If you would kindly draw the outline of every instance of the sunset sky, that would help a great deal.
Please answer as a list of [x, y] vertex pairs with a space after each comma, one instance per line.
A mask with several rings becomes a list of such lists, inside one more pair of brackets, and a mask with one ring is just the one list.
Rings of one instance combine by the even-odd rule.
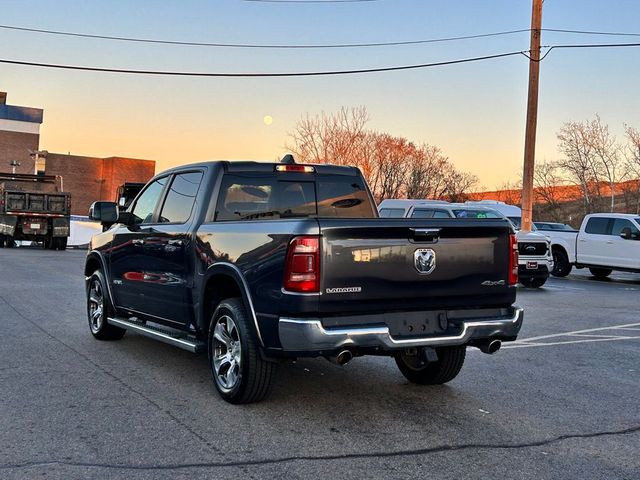
[[[45, 108], [40, 147], [55, 152], [101, 156], [117, 155], [158, 160], [157, 169], [208, 159], [249, 159], [274, 160], [283, 154], [288, 134], [302, 115], [336, 111], [342, 106], [367, 106], [371, 128], [439, 146], [459, 168], [476, 174], [488, 189], [517, 178], [522, 165], [528, 62], [522, 55], [480, 62], [407, 71], [335, 77], [249, 79], [245, 78], [190, 78], [128, 75], [42, 69], [0, 64], [0, 91], [8, 91], [8, 103]], [[57, 1], [1, 0], [0, 24], [95, 34], [187, 41], [268, 44], [313, 44], [403, 41], [476, 34], [529, 28], [532, 0], [384, 0], [354, 3], [277, 3], [234, 0], [131, 1], [127, 0]], [[0, 29], [0, 59], [121, 68], [213, 72], [283, 72], [363, 68], [433, 62], [528, 49], [528, 33], [443, 43], [371, 48], [288, 50], [217, 48], [157, 45], [65, 37]], [[640, 48], [554, 50], [542, 64], [537, 159], [557, 159], [555, 133], [564, 121], [590, 119], [597, 113], [621, 136], [624, 122], [640, 128]], [[542, 27], [640, 33], [640, 3], [636, 0], [545, 0]], [[604, 37], [543, 32], [542, 45], [562, 44], [640, 42], [640, 37]]]

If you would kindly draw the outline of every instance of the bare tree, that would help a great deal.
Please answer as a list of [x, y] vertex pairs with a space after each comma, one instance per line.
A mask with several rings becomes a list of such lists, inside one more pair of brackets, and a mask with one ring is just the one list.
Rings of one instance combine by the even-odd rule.
[[622, 161], [621, 148], [617, 142], [615, 137], [610, 133], [608, 125], [602, 123], [598, 114], [596, 118], [586, 124], [586, 140], [591, 148], [595, 158], [595, 169], [603, 173], [602, 175], [609, 185], [610, 203], [610, 211], [613, 212], [615, 208], [616, 184], [624, 179], [626, 172]]
[[299, 120], [294, 131], [289, 135], [293, 142], [285, 147], [294, 153], [302, 162], [317, 163], [330, 163], [340, 165], [360, 165], [367, 160], [361, 156], [363, 152], [361, 146], [365, 139], [365, 126], [369, 119], [365, 106], [350, 108], [342, 107], [339, 112], [332, 114], [322, 113], [313, 117], [307, 115]]
[[628, 186], [629, 190], [635, 194], [636, 213], [640, 215], [640, 131], [628, 125], [625, 125], [625, 131], [627, 139], [626, 154], [626, 166], [629, 176], [632, 180]]
[[499, 194], [496, 195], [496, 200], [504, 202], [511, 205], [519, 205], [521, 202], [522, 182], [522, 178], [518, 181], [514, 181], [508, 180], [499, 185], [498, 190]]
[[596, 210], [600, 202], [600, 174], [596, 157], [592, 144], [589, 140], [589, 128], [584, 122], [566, 122], [557, 134], [559, 151], [564, 157], [557, 163], [568, 175], [571, 180], [580, 186], [584, 205], [584, 214], [590, 213]]
[[535, 196], [538, 202], [545, 204], [544, 213], [551, 216], [553, 220], [560, 222], [565, 220], [562, 210], [563, 199], [559, 188], [566, 183], [560, 172], [560, 166], [555, 162], [545, 162], [536, 164], [534, 175]]
[[307, 115], [299, 121], [293, 133], [289, 135], [293, 143], [286, 147], [304, 162], [317, 163], [330, 163], [338, 165], [351, 165], [360, 168], [377, 200], [402, 197], [423, 198], [447, 198], [455, 201], [468, 198], [470, 191], [477, 186], [478, 180], [474, 175], [458, 171], [438, 147], [425, 144], [418, 146], [405, 138], [364, 129], [369, 118], [365, 107], [343, 108], [335, 114], [323, 114], [313, 117]]
[[407, 198], [442, 198], [447, 192], [448, 181], [447, 177], [449, 162], [448, 158], [442, 154], [441, 150], [435, 146], [425, 144], [416, 150], [414, 160], [407, 166], [406, 177], [406, 193]]
[[451, 169], [448, 175], [446, 193], [444, 197], [449, 201], [454, 202], [463, 202], [471, 199], [472, 195], [479, 183], [477, 176], [469, 173], [456, 170], [451, 164], [449, 164]]

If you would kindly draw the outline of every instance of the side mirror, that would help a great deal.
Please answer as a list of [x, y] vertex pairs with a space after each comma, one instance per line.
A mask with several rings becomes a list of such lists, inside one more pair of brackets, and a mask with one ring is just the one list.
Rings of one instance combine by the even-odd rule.
[[92, 220], [97, 221], [103, 224], [112, 224], [117, 222], [119, 214], [119, 210], [117, 205], [115, 202], [99, 201], [92, 204], [89, 210], [89, 218]]

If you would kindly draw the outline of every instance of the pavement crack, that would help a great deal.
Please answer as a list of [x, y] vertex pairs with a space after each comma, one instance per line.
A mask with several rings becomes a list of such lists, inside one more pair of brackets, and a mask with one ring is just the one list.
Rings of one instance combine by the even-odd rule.
[[[210, 443], [207, 439], [181, 420], [145, 394], [128, 384], [123, 380], [97, 363], [87, 355], [81, 352], [52, 334], [22, 313], [17, 309], [0, 294], [0, 299], [12, 309], [18, 316], [32, 325], [44, 334], [53, 340], [59, 343], [83, 359], [95, 368], [112, 379], [126, 389], [144, 400], [155, 408], [159, 412], [166, 415], [172, 420], [210, 448], [217, 452], [217, 448]], [[0, 469], [4, 467], [0, 466]]]
[[108, 463], [63, 461], [55, 460], [0, 465], [0, 470], [19, 469], [48, 466], [61, 466], [108, 469], [113, 470], [164, 471], [203, 468], [240, 467], [258, 466], [287, 463], [301, 461], [330, 461], [356, 459], [404, 457], [425, 455], [444, 452], [487, 449], [492, 450], [511, 450], [540, 447], [572, 439], [584, 439], [611, 436], [627, 435], [640, 432], [640, 424], [626, 429], [579, 434], [565, 434], [543, 440], [518, 443], [492, 444], [473, 443], [454, 445], [443, 445], [429, 448], [367, 453], [356, 453], [337, 455], [306, 455], [239, 461], [179, 463], [162, 465], [138, 464], [133, 465]]

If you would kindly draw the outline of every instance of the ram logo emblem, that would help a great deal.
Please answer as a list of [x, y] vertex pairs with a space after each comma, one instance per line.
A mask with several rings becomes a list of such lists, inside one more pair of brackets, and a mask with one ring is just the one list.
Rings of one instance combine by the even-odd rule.
[[432, 273], [436, 267], [436, 254], [434, 250], [429, 248], [424, 248], [415, 250], [414, 255], [414, 265], [416, 269], [419, 273], [424, 275], [428, 275]]

